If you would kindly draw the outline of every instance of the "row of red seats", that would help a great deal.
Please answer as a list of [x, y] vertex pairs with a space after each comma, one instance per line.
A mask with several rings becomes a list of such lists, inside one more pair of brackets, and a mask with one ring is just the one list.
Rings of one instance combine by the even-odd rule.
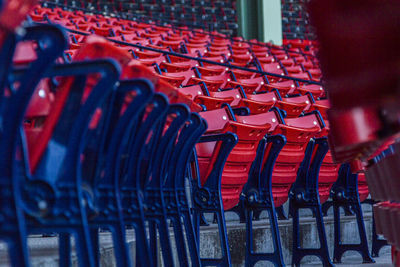
[[[301, 49], [294, 49], [288, 52], [279, 47], [268, 47], [261, 43], [253, 43], [256, 45], [251, 45], [241, 39], [232, 40], [228, 39], [222, 35], [218, 37], [204, 33], [198, 32], [194, 33], [189, 30], [174, 30], [170, 28], [112, 18], [107, 18], [100, 16], [91, 16], [78, 12], [72, 14], [67, 12], [63, 15], [60, 9], [46, 10], [46, 14], [45, 18], [37, 9], [31, 16], [34, 21], [42, 21], [46, 18], [63, 25], [74, 30], [79, 30], [88, 33], [94, 33], [102, 36], [109, 37], [115, 40], [136, 43], [142, 45], [154, 45], [154, 48], [161, 49], [171, 49], [176, 52], [181, 52], [182, 48], [186, 54], [196, 57], [200, 56], [205, 59], [222, 62], [228, 62], [233, 65], [255, 68], [254, 63], [257, 60], [260, 69], [264, 71], [279, 74], [286, 74], [291, 76], [308, 80], [310, 78], [319, 80], [321, 73], [318, 68], [318, 64], [312, 56], [303, 55]], [[163, 61], [162, 58], [149, 54], [142, 57], [151, 58], [155, 58], [147, 64]], [[76, 36], [72, 35], [71, 50], [79, 46], [79, 41]]]
[[[115, 41], [115, 45], [149, 67], [155, 77], [175, 87], [176, 91], [190, 97], [192, 110], [201, 111], [200, 115], [208, 121], [208, 128], [206, 135], [231, 132], [237, 135], [238, 142], [229, 155], [222, 170], [221, 191], [224, 210], [229, 210], [237, 206], [243, 187], [248, 181], [251, 167], [256, 157], [259, 144], [266, 135], [275, 135], [280, 134], [286, 137], [286, 143], [276, 159], [272, 174], [272, 194], [275, 207], [281, 207], [288, 199], [288, 195], [291, 187], [298, 177], [298, 172], [306, 154], [306, 150], [311, 139], [326, 136], [329, 130], [326, 112], [329, 107], [329, 101], [322, 99], [326, 94], [320, 85], [311, 85], [304, 81], [297, 81], [268, 73], [264, 75], [252, 70], [250, 63], [255, 59], [260, 60], [266, 59], [279, 61], [279, 65], [288, 64], [285, 68], [296, 67], [299, 61], [314, 67], [319, 66], [303, 54], [306, 44], [293, 42], [294, 47], [290, 50], [258, 44], [253, 45], [241, 39], [232, 40], [222, 36], [216, 37], [208, 33], [195, 34], [186, 29], [175, 32], [170, 28], [93, 15], [87, 15], [82, 12], [73, 13], [59, 9], [49, 9], [37, 7], [30, 17], [38, 21], [56, 21], [73, 30], [80, 29], [81, 33], [77, 32], [71, 33], [69, 54], [76, 58], [76, 52], [85, 41], [85, 34], [95, 33]], [[200, 174], [199, 178], [204, 186], [212, 170], [219, 151], [219, 143], [200, 143], [196, 146]], [[338, 167], [333, 161], [332, 156], [328, 152], [319, 171], [319, 192], [321, 205], [329, 198], [330, 190], [338, 175]], [[167, 53], [171, 51], [180, 52], [182, 42], [188, 50], [195, 47], [195, 51], [184, 51], [190, 53]], [[366, 198], [368, 194], [365, 186], [360, 188], [364, 192], [362, 197]], [[227, 62], [229, 57], [230, 64], [218, 65], [213, 62]], [[263, 69], [276, 65], [264, 62]], [[268, 159], [269, 147], [262, 159]], [[122, 35], [113, 36], [112, 32], [120, 31]], [[142, 46], [131, 46], [138, 40]], [[238, 70], [233, 66], [250, 67]], [[205, 49], [205, 58], [201, 53], [200, 49]], [[261, 56], [254, 56], [257, 51]], [[125, 39], [129, 35], [133, 39]]]
[[[241, 159], [243, 151], [250, 148], [245, 146], [239, 150], [235, 160], [235, 148], [232, 153], [224, 170], [222, 181], [224, 185], [222, 193], [226, 209], [230, 209], [237, 204], [242, 187], [247, 180], [249, 168], [254, 159], [258, 143], [265, 134], [283, 134], [288, 138], [288, 142], [278, 158], [274, 171], [273, 178], [275, 205], [280, 206], [286, 202], [291, 184], [295, 181], [298, 169], [303, 159], [305, 150], [310, 138], [328, 133], [314, 115], [299, 117], [299, 115], [318, 109], [326, 120], [326, 111], [330, 104], [325, 100], [313, 100], [324, 96], [324, 92], [321, 86], [303, 84], [299, 86], [293, 81], [258, 75], [252, 72], [231, 69], [210, 64], [199, 66], [199, 62], [175, 56], [167, 57], [160, 52], [142, 51], [126, 46], [121, 48], [128, 51], [146, 65], [159, 64], [159, 71], [156, 75], [161, 79], [176, 87], [179, 91], [192, 97], [193, 101], [206, 107], [207, 112], [202, 113], [210, 122], [217, 118], [221, 120], [219, 128], [210, 131], [233, 131], [232, 126], [228, 127], [224, 124], [233, 121], [222, 106], [226, 102], [234, 108], [245, 107], [250, 108], [250, 114], [259, 114], [253, 122], [252, 115], [243, 117], [243, 122], [238, 115], [236, 123], [242, 124], [242, 131], [235, 129], [235, 133], [239, 134], [239, 145], [242, 141], [253, 147], [248, 151], [249, 155], [247, 160]], [[246, 66], [251, 56], [249, 49], [253, 52], [265, 53], [264, 57], [257, 58], [265, 61], [267, 55], [273, 60], [277, 58], [289, 65], [303, 57], [296, 53], [291, 60], [284, 59], [288, 54], [284, 50], [272, 49], [264, 46], [252, 47], [246, 43], [222, 38], [210, 38], [207, 34], [190, 36], [189, 31], [175, 35], [167, 34], [171, 29], [136, 23], [135, 29], [142, 32], [153, 41], [159, 40], [157, 44], [169, 44], [173, 38], [182, 40], [189, 38], [186, 46], [190, 48], [190, 44], [199, 44], [198, 47], [205, 48], [207, 41], [212, 42], [207, 55], [204, 59], [222, 60], [222, 57], [209, 57], [222, 52], [230, 55], [229, 44], [234, 52], [229, 56], [233, 58], [233, 63], [240, 64], [240, 59], [245, 58], [242, 64]], [[38, 7], [31, 17], [36, 20], [44, 19], [45, 14], [51, 21], [58, 21], [69, 27], [76, 27], [68, 19], [74, 19], [77, 25], [81, 24], [88, 34], [92, 28], [96, 34], [108, 37], [110, 28], [103, 25], [126, 25], [131, 22], [97, 16], [89, 16], [80, 12], [72, 13], [58, 9], [52, 10]], [[320, 181], [321, 202], [325, 201], [329, 196], [330, 187], [336, 179], [338, 168], [328, 155], [324, 161], [321, 171], [322, 175]], [[85, 40], [84, 36], [72, 35], [71, 42], [72, 52]], [[208, 147], [208, 155], [203, 149], [199, 149], [200, 162], [206, 162], [210, 163], [211, 153]], [[267, 111], [274, 106], [284, 110], [287, 114], [285, 119], [274, 112]], [[257, 133], [252, 133], [254, 127], [260, 127], [260, 123], [271, 124]], [[202, 178], [207, 177], [205, 167], [200, 163]], [[233, 159], [234, 172], [229, 170], [229, 162]], [[146, 33], [144, 29], [153, 28], [153, 34]], [[153, 48], [162, 48], [147, 43], [141, 43]], [[271, 64], [264, 64], [264, 69], [275, 65]], [[166, 38], [172, 38], [165, 41], [161, 39], [162, 33]], [[301, 94], [293, 97], [280, 97], [288, 95]], [[268, 80], [273, 80], [274, 83], [268, 84]], [[243, 170], [239, 176], [238, 168]], [[213, 54], [212, 49], [219, 51]], [[114, 40], [119, 37], [109, 37]], [[234, 175], [229, 177], [230, 172]], [[269, 56], [270, 53], [276, 57]]]

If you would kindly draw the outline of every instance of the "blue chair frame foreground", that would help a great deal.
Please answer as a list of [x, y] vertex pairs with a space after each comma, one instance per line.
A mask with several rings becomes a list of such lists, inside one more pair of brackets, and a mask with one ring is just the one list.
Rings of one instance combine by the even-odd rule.
[[[47, 25], [39, 25], [41, 26], [27, 27], [25, 35], [21, 36], [14, 34], [9, 35], [0, 51], [0, 59], [3, 64], [0, 73], [1, 98], [0, 99], [1, 117], [2, 125], [1, 129], [0, 156], [1, 154], [0, 168], [2, 176], [0, 179], [1, 187], [0, 213], [3, 220], [0, 227], [0, 238], [7, 242], [11, 264], [15, 266], [30, 266], [27, 247], [27, 234], [25, 224], [25, 219], [22, 207], [24, 207], [18, 174], [19, 168], [15, 159], [21, 145], [21, 127], [25, 111], [29, 103], [29, 100], [41, 78], [53, 63], [56, 58], [61, 55], [67, 45], [65, 35], [58, 27]], [[20, 69], [17, 74], [13, 69], [12, 60], [16, 46], [19, 41], [38, 41], [47, 46], [37, 51], [38, 59], [30, 64], [27, 68]], [[13, 91], [11, 86], [13, 78], [20, 81], [17, 91]], [[5, 97], [5, 90], [10, 91], [10, 96]]]
[[[27, 222], [27, 233], [50, 234], [55, 233], [74, 234], [77, 240], [77, 250], [80, 266], [95, 266], [93, 248], [91, 243], [88, 222], [87, 207], [89, 203], [85, 201], [85, 195], [82, 189], [83, 187], [82, 178], [79, 172], [81, 167], [79, 163], [86, 143], [85, 134], [88, 130], [92, 116], [99, 107], [114, 94], [114, 84], [118, 81], [119, 69], [113, 60], [96, 60], [55, 66], [45, 75], [48, 77], [73, 76], [77, 77], [74, 82], [64, 108], [56, 124], [46, 148], [34, 173], [30, 175], [30, 167], [26, 166], [26, 172], [17, 178], [23, 189], [22, 196], [26, 205], [25, 209]], [[98, 73], [101, 77], [89, 96], [81, 106], [81, 99], [85, 86], [85, 75]], [[26, 150], [24, 158], [28, 158]]]
[[[141, 79], [121, 80], [112, 101], [102, 109], [102, 113], [105, 115], [99, 126], [89, 131], [86, 137], [88, 144], [85, 149], [84, 172], [83, 176], [85, 201], [88, 203], [88, 215], [94, 258], [98, 266], [100, 260], [99, 241], [99, 230], [109, 230], [112, 235], [117, 266], [131, 266], [131, 260], [125, 234], [125, 225], [123, 224], [122, 215], [118, 198], [120, 194], [117, 179], [118, 162], [121, 157], [118, 153], [124, 136], [134, 131], [133, 126], [137, 120], [138, 115], [145, 108], [147, 103], [153, 94], [152, 84], [146, 80]], [[63, 234], [60, 239], [63, 244], [61, 252], [61, 266], [70, 266], [71, 262], [70, 239], [69, 235]], [[146, 246], [142, 246], [141, 257], [137, 263], [139, 266], [146, 266], [150, 260], [150, 256]], [[123, 112], [122, 111], [127, 104], [125, 101], [127, 95], [134, 93], [135, 97], [129, 104]], [[92, 142], [97, 140], [98, 138], [100, 142]]]

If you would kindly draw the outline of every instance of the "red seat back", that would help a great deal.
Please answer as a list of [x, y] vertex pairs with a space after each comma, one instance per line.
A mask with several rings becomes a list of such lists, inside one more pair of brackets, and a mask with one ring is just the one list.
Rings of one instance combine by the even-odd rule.
[[[245, 183], [247, 182], [250, 168], [256, 156], [256, 152], [259, 142], [268, 131], [272, 124], [266, 122], [258, 126], [254, 126], [239, 122], [232, 121], [229, 113], [225, 107], [224, 109], [204, 112], [199, 113], [203, 118], [207, 120], [208, 128], [207, 133], [217, 133], [232, 132], [237, 134], [239, 140], [237, 144], [231, 152], [225, 164], [222, 176], [221, 191], [225, 210], [230, 209], [239, 203], [239, 196]], [[212, 160], [218, 153], [218, 146], [214, 143], [201, 143], [196, 146], [197, 150], [201, 181], [204, 184], [206, 178], [212, 168], [211, 164]], [[252, 115], [247, 117], [251, 119]]]

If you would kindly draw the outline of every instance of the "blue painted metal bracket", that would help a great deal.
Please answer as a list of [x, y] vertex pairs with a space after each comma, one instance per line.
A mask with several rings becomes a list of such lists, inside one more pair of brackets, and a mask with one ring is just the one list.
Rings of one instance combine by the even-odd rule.
[[[261, 141], [257, 150], [257, 155], [250, 172], [249, 179], [241, 194], [239, 208], [244, 210], [246, 223], [246, 251], [245, 266], [248, 267], [254, 266], [258, 261], [270, 261], [277, 267], [285, 266], [283, 260], [282, 251], [277, 220], [272, 194], [272, 174], [274, 165], [280, 151], [286, 143], [286, 138], [282, 135], [275, 135], [273, 136], [267, 136]], [[269, 222], [271, 229], [273, 248], [273, 252], [267, 253], [256, 253], [253, 247], [254, 241], [252, 224], [254, 212], [260, 213], [265, 210], [268, 212]]]
[[[321, 207], [319, 200], [318, 185], [318, 177], [320, 167], [325, 156], [329, 149], [327, 139], [328, 138], [311, 139], [306, 149], [306, 150], [304, 159], [299, 169], [296, 181], [293, 185], [289, 193], [289, 211], [293, 219], [293, 246], [292, 265], [300, 266], [300, 262], [303, 257], [311, 255], [316, 256], [320, 258], [324, 266], [334, 266], [330, 258], [327, 243]], [[299, 209], [308, 209], [312, 210], [316, 220], [320, 244], [320, 248], [301, 248], [300, 243], [300, 236], [299, 213]]]
[[[342, 164], [340, 168], [338, 178], [331, 190], [331, 196], [333, 200], [334, 224], [334, 234], [335, 238], [334, 249], [334, 263], [340, 263], [343, 254], [347, 251], [356, 251], [360, 253], [363, 259], [363, 263], [370, 263], [375, 262], [371, 257], [368, 247], [368, 243], [366, 234], [361, 205], [358, 192], [358, 174], [351, 174], [351, 169], [349, 164]], [[355, 214], [357, 222], [360, 241], [360, 244], [343, 244], [341, 241], [340, 218], [340, 207], [347, 207]]]
[[[156, 266], [153, 260], [156, 260], [156, 255], [152, 255], [150, 249], [146, 231], [146, 223], [145, 211], [150, 208], [146, 205], [143, 189], [147, 179], [142, 179], [148, 170], [149, 158], [154, 150], [154, 139], [152, 138], [148, 141], [149, 136], [159, 128], [159, 122], [166, 114], [168, 107], [168, 101], [165, 95], [156, 93], [149, 102], [146, 109], [140, 114], [138, 122], [135, 125], [135, 131], [126, 137], [120, 149], [119, 154], [127, 156], [127, 160], [120, 162], [117, 184], [119, 187], [120, 194], [118, 198], [123, 214], [123, 223], [128, 226], [132, 226], [135, 230], [136, 244], [136, 261], [142, 264], [139, 266]], [[150, 265], [146, 265], [141, 259], [146, 253], [150, 254], [147, 260], [150, 261]]]
[[[168, 174], [163, 185], [164, 199], [166, 206], [167, 216], [171, 221], [174, 229], [176, 246], [179, 248], [178, 251], [187, 263], [189, 260], [186, 252], [186, 248], [188, 249], [192, 266], [201, 266], [200, 256], [190, 209], [189, 202], [187, 198], [185, 184], [185, 179], [190, 161], [190, 155], [200, 137], [205, 131], [207, 127], [207, 123], [196, 113], [192, 113], [189, 119], [179, 134], [179, 138], [174, 147], [169, 163]], [[185, 236], [187, 245], [185, 243]]]
[[199, 242], [200, 232], [200, 218], [203, 213], [211, 213], [216, 214], [222, 255], [222, 258], [201, 258], [202, 266], [231, 266], [231, 260], [227, 235], [227, 232], [221, 193], [221, 179], [224, 166], [227, 158], [229, 154], [238, 141], [236, 134], [228, 132], [230, 133], [207, 135], [203, 135], [198, 142], [216, 142], [221, 144], [220, 149], [212, 170], [203, 186], [200, 183], [200, 177], [196, 177], [197, 181], [192, 181], [192, 192], [194, 216], [194, 221], [197, 237], [197, 242]]
[[[155, 135], [151, 138], [156, 138], [155, 149], [152, 157], [146, 182], [143, 190], [146, 204], [148, 208], [145, 211], [146, 220], [149, 222], [150, 242], [150, 247], [153, 255], [157, 255], [158, 251], [157, 238], [157, 231], [159, 234], [160, 244], [164, 263], [168, 266], [174, 266], [172, 250], [173, 251], [170, 239], [169, 226], [163, 189], [167, 164], [171, 151], [170, 147], [176, 140], [179, 131], [189, 117], [189, 109], [184, 105], [173, 104], [169, 107], [164, 119], [160, 121], [158, 130], [159, 136]], [[187, 258], [183, 257], [183, 253], [177, 253], [178, 255], [180, 264], [188, 265]]]
[[[26, 173], [20, 173], [18, 179], [23, 189], [21, 193], [24, 205], [24, 209], [27, 214], [27, 230], [31, 233], [52, 233], [75, 234], [77, 239], [77, 252], [80, 266], [95, 266], [92, 245], [91, 245], [86, 211], [88, 203], [82, 201], [85, 197], [82, 188], [82, 178], [79, 172], [81, 156], [84, 151], [86, 141], [85, 136], [93, 114], [114, 92], [114, 86], [119, 76], [119, 68], [113, 60], [94, 60], [66, 65], [55, 65], [51, 70], [46, 72], [46, 77], [74, 76], [78, 77], [73, 84], [61, 116], [55, 126], [53, 133], [36, 171], [32, 174]], [[83, 104], [81, 100], [85, 86], [81, 75], [98, 73], [101, 77], [89, 96]]]
[[[117, 266], [131, 266], [131, 259], [128, 246], [126, 240], [125, 231], [126, 227], [123, 221], [123, 216], [121, 206], [118, 200], [119, 193], [118, 178], [117, 179], [118, 162], [122, 156], [118, 153], [123, 142], [125, 135], [129, 135], [134, 129], [132, 129], [137, 121], [139, 115], [143, 110], [153, 94], [153, 85], [149, 81], [142, 79], [120, 80], [110, 111], [102, 110], [103, 113], [110, 114], [109, 123], [108, 127], [98, 129], [105, 138], [105, 142], [101, 142], [102, 148], [96, 141], [90, 153], [85, 152], [85, 161], [90, 160], [88, 156], [92, 154], [97, 155], [98, 159], [94, 160], [97, 164], [95, 167], [95, 175], [84, 176], [85, 180], [91, 187], [84, 186], [84, 190], [91, 190], [84, 195], [87, 197], [86, 201], [93, 204], [92, 208], [88, 211], [93, 246], [97, 265], [99, 265], [99, 229], [106, 229], [110, 231], [112, 235]], [[136, 264], [139, 266], [145, 266], [150, 263], [150, 252], [145, 250], [145, 246], [139, 262]], [[133, 93], [135, 95], [131, 103], [126, 107], [126, 97]]]
[[[56, 58], [60, 56], [67, 45], [66, 39], [64, 33], [60, 28], [47, 25], [43, 26], [28, 27], [24, 36], [18, 36], [13, 34], [9, 34], [0, 53], [0, 58], [3, 65], [0, 72], [0, 86], [1, 96], [0, 100], [1, 124], [1, 134], [0, 151], [1, 159], [0, 164], [1, 176], [0, 180], [1, 186], [0, 217], [4, 220], [0, 225], [0, 239], [7, 241], [10, 261], [13, 266], [30, 266], [27, 245], [27, 235], [25, 217], [23, 213], [23, 201], [21, 197], [21, 183], [19, 175], [20, 170], [20, 166], [24, 166], [24, 161], [16, 162], [16, 156], [17, 152], [23, 144], [21, 127], [24, 115], [32, 95], [43, 74], [50, 68]], [[19, 77], [15, 77], [16, 73], [13, 71], [12, 60], [16, 45], [20, 41], [40, 41], [45, 43], [46, 47], [38, 51], [38, 59], [27, 67], [19, 70]], [[20, 84], [17, 92], [10, 90], [11, 96], [5, 97], [5, 87], [9, 85], [11, 79], [18, 80]]]

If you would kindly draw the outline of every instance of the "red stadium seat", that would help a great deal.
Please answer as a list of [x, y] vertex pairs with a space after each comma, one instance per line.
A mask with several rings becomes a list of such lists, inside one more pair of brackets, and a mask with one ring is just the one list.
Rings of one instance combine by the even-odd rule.
[[[258, 126], [254, 126], [239, 122], [233, 121], [228, 109], [226, 108], [199, 113], [208, 123], [208, 129], [206, 133], [217, 133], [232, 132], [237, 134], [239, 140], [238, 143], [231, 152], [225, 164], [222, 175], [221, 188], [224, 210], [230, 209], [238, 204], [241, 191], [248, 178], [250, 167], [256, 156], [256, 152], [258, 144], [271, 127], [270, 123], [265, 121]], [[218, 147], [213, 143], [201, 144], [196, 145], [200, 172], [201, 182], [204, 183], [209, 171], [213, 168], [210, 164], [218, 151]]]

